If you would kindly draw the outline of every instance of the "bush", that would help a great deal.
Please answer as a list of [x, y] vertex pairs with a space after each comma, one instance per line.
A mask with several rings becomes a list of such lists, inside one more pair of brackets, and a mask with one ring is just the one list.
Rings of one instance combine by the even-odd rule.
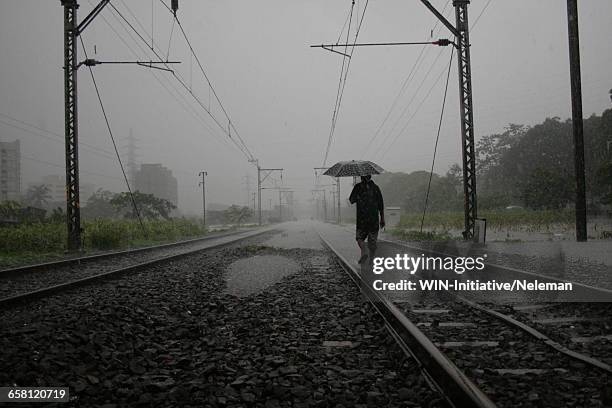
[[63, 224], [34, 223], [5, 227], [0, 227], [0, 248], [2, 248], [2, 252], [12, 253], [21, 252], [29, 252], [44, 253], [60, 251], [64, 249], [67, 236], [66, 226]]
[[[540, 210], [513, 209], [511, 210], [484, 210], [479, 212], [479, 218], [487, 218], [487, 229], [525, 229], [529, 231], [536, 231], [549, 229], [555, 225], [571, 225], [574, 221], [574, 212], [571, 210]], [[445, 231], [456, 230], [462, 230], [464, 227], [464, 214], [461, 212], [439, 212], [435, 213], [428, 213], [425, 217], [424, 228], [431, 229], [440, 229]], [[402, 214], [400, 222], [400, 227], [405, 229], [416, 228], [420, 228], [422, 214]]]
[[[123, 220], [101, 219], [82, 222], [84, 245], [86, 249], [106, 250], [122, 248], [130, 245], [159, 243], [197, 237], [205, 234], [206, 230], [199, 221], [182, 218], [177, 219], [144, 221], [144, 231], [138, 220]], [[35, 223], [3, 227], [0, 227], [0, 252], [8, 254], [21, 254], [30, 253], [39, 254], [55, 252], [60, 252], [64, 250], [67, 236], [66, 225], [62, 223]]]
[[119, 221], [101, 220], [95, 220], [85, 224], [84, 242], [86, 248], [91, 248], [103, 250], [115, 249], [120, 247], [127, 242], [127, 233], [128, 227], [127, 223]]
[[408, 241], [446, 241], [454, 239], [446, 232], [440, 233], [428, 231], [404, 230], [394, 230], [393, 235], [403, 240]]

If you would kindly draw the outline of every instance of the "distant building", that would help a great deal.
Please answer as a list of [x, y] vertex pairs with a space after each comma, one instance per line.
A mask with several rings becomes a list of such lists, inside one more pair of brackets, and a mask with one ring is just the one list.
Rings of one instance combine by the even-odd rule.
[[178, 186], [177, 179], [172, 175], [172, 171], [168, 169], [160, 164], [141, 164], [139, 171], [135, 174], [135, 184], [136, 190], [146, 194], [152, 194], [159, 198], [165, 199], [173, 203], [175, 206], [178, 205]]
[[[43, 177], [39, 183], [29, 183], [29, 186], [46, 185], [49, 190], [49, 198], [48, 203], [49, 207], [53, 207], [62, 206], [66, 201], [66, 183], [65, 176], [55, 175], [48, 175]], [[94, 192], [94, 185], [89, 183], [79, 183], [79, 199], [82, 207]]]
[[0, 142], [0, 201], [11, 200], [19, 201], [21, 194], [21, 166], [20, 141], [18, 140], [11, 142]]

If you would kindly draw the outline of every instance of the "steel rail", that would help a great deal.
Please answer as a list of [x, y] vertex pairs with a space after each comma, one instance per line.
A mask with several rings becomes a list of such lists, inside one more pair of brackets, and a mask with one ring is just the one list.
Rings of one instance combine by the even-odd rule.
[[[612, 374], [612, 366], [598, 359], [575, 351], [570, 349], [549, 337], [535, 328], [508, 315], [492, 309], [447, 290], [446, 293], [458, 301], [474, 309], [481, 311], [513, 328], [517, 328], [549, 347], [571, 358], [606, 372]], [[598, 291], [610, 297], [611, 291], [606, 289], [564, 280], [518, 269], [487, 263], [486, 266], [502, 270], [510, 271], [519, 274], [524, 274], [530, 276], [534, 276], [557, 282], [570, 282], [575, 285], [586, 291], [593, 292]], [[450, 257], [458, 257], [455, 255], [449, 254], [436, 251], [423, 249], [414, 247], [394, 241], [380, 239], [379, 242], [384, 242], [424, 253]]]
[[147, 252], [204, 241], [243, 233], [246, 231], [231, 231], [231, 232], [207, 235], [202, 237], [180, 241], [163, 244], [132, 249], [108, 252], [85, 256], [65, 259], [43, 263], [27, 265], [6, 269], [0, 270], [0, 279], [10, 276], [19, 274], [36, 272], [46, 270], [53, 268], [85, 263], [113, 257]]
[[403, 351], [415, 359], [424, 375], [438, 390], [450, 405], [457, 408], [464, 407], [491, 408], [497, 407], [467, 376], [434, 345], [432, 341], [391, 302], [375, 291], [365, 283], [359, 273], [355, 271], [347, 259], [334, 249], [332, 245], [319, 234], [321, 241], [335, 256], [339, 261], [341, 266], [350, 277], [360, 288], [385, 322], [394, 339], [398, 342]]
[[118, 277], [129, 273], [133, 273], [144, 269], [161, 265], [170, 261], [177, 260], [181, 258], [198, 252], [216, 249], [235, 243], [244, 239], [251, 238], [265, 233], [274, 231], [273, 227], [268, 229], [260, 229], [253, 232], [248, 232], [243, 236], [237, 237], [228, 241], [220, 242], [204, 248], [194, 249], [180, 253], [147, 261], [95, 275], [40, 289], [1, 299], [0, 300], [0, 308], [10, 306], [24, 302], [36, 300], [70, 289], [84, 286], [101, 281]]

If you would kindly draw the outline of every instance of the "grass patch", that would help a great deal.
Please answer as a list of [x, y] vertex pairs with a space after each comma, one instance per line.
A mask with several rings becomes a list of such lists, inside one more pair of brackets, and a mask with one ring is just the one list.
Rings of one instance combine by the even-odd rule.
[[447, 232], [439, 233], [432, 231], [428, 231], [406, 230], [396, 229], [392, 231], [392, 235], [402, 240], [407, 241], [447, 241], [455, 239], [449, 234]]
[[[183, 218], [177, 219], [144, 221], [144, 230], [137, 221], [129, 220], [110, 220], [106, 219], [86, 221], [82, 223], [84, 250], [90, 252], [111, 250], [152, 245], [198, 237], [206, 234], [206, 230], [200, 222]], [[65, 223], [35, 223], [15, 226], [0, 227], [0, 267], [7, 267], [22, 264], [48, 261], [64, 257], [67, 233]]]
[[[554, 227], [559, 225], [571, 227], [574, 222], [574, 210], [541, 210], [541, 211], [518, 209], [514, 210], [484, 210], [479, 213], [479, 218], [486, 218], [488, 229], [526, 230], [531, 232], [540, 231], [547, 231]], [[462, 230], [464, 227], [464, 214], [461, 212], [439, 212], [437, 213], [428, 213], [425, 218], [424, 227], [428, 229], [448, 231], [453, 230]], [[399, 227], [405, 229], [420, 228], [422, 214], [402, 214]]]

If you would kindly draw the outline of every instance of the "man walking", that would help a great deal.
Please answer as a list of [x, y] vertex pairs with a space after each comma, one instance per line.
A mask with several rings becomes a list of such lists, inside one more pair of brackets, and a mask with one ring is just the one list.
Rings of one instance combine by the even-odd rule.
[[370, 258], [373, 258], [376, 248], [379, 226], [383, 229], [385, 225], [383, 197], [379, 187], [371, 180], [371, 175], [361, 176], [361, 182], [355, 185], [349, 198], [351, 204], [357, 203], [356, 214], [356, 239], [362, 254], [357, 262], [361, 264], [368, 258], [368, 254], [365, 249], [365, 241], [367, 237]]

